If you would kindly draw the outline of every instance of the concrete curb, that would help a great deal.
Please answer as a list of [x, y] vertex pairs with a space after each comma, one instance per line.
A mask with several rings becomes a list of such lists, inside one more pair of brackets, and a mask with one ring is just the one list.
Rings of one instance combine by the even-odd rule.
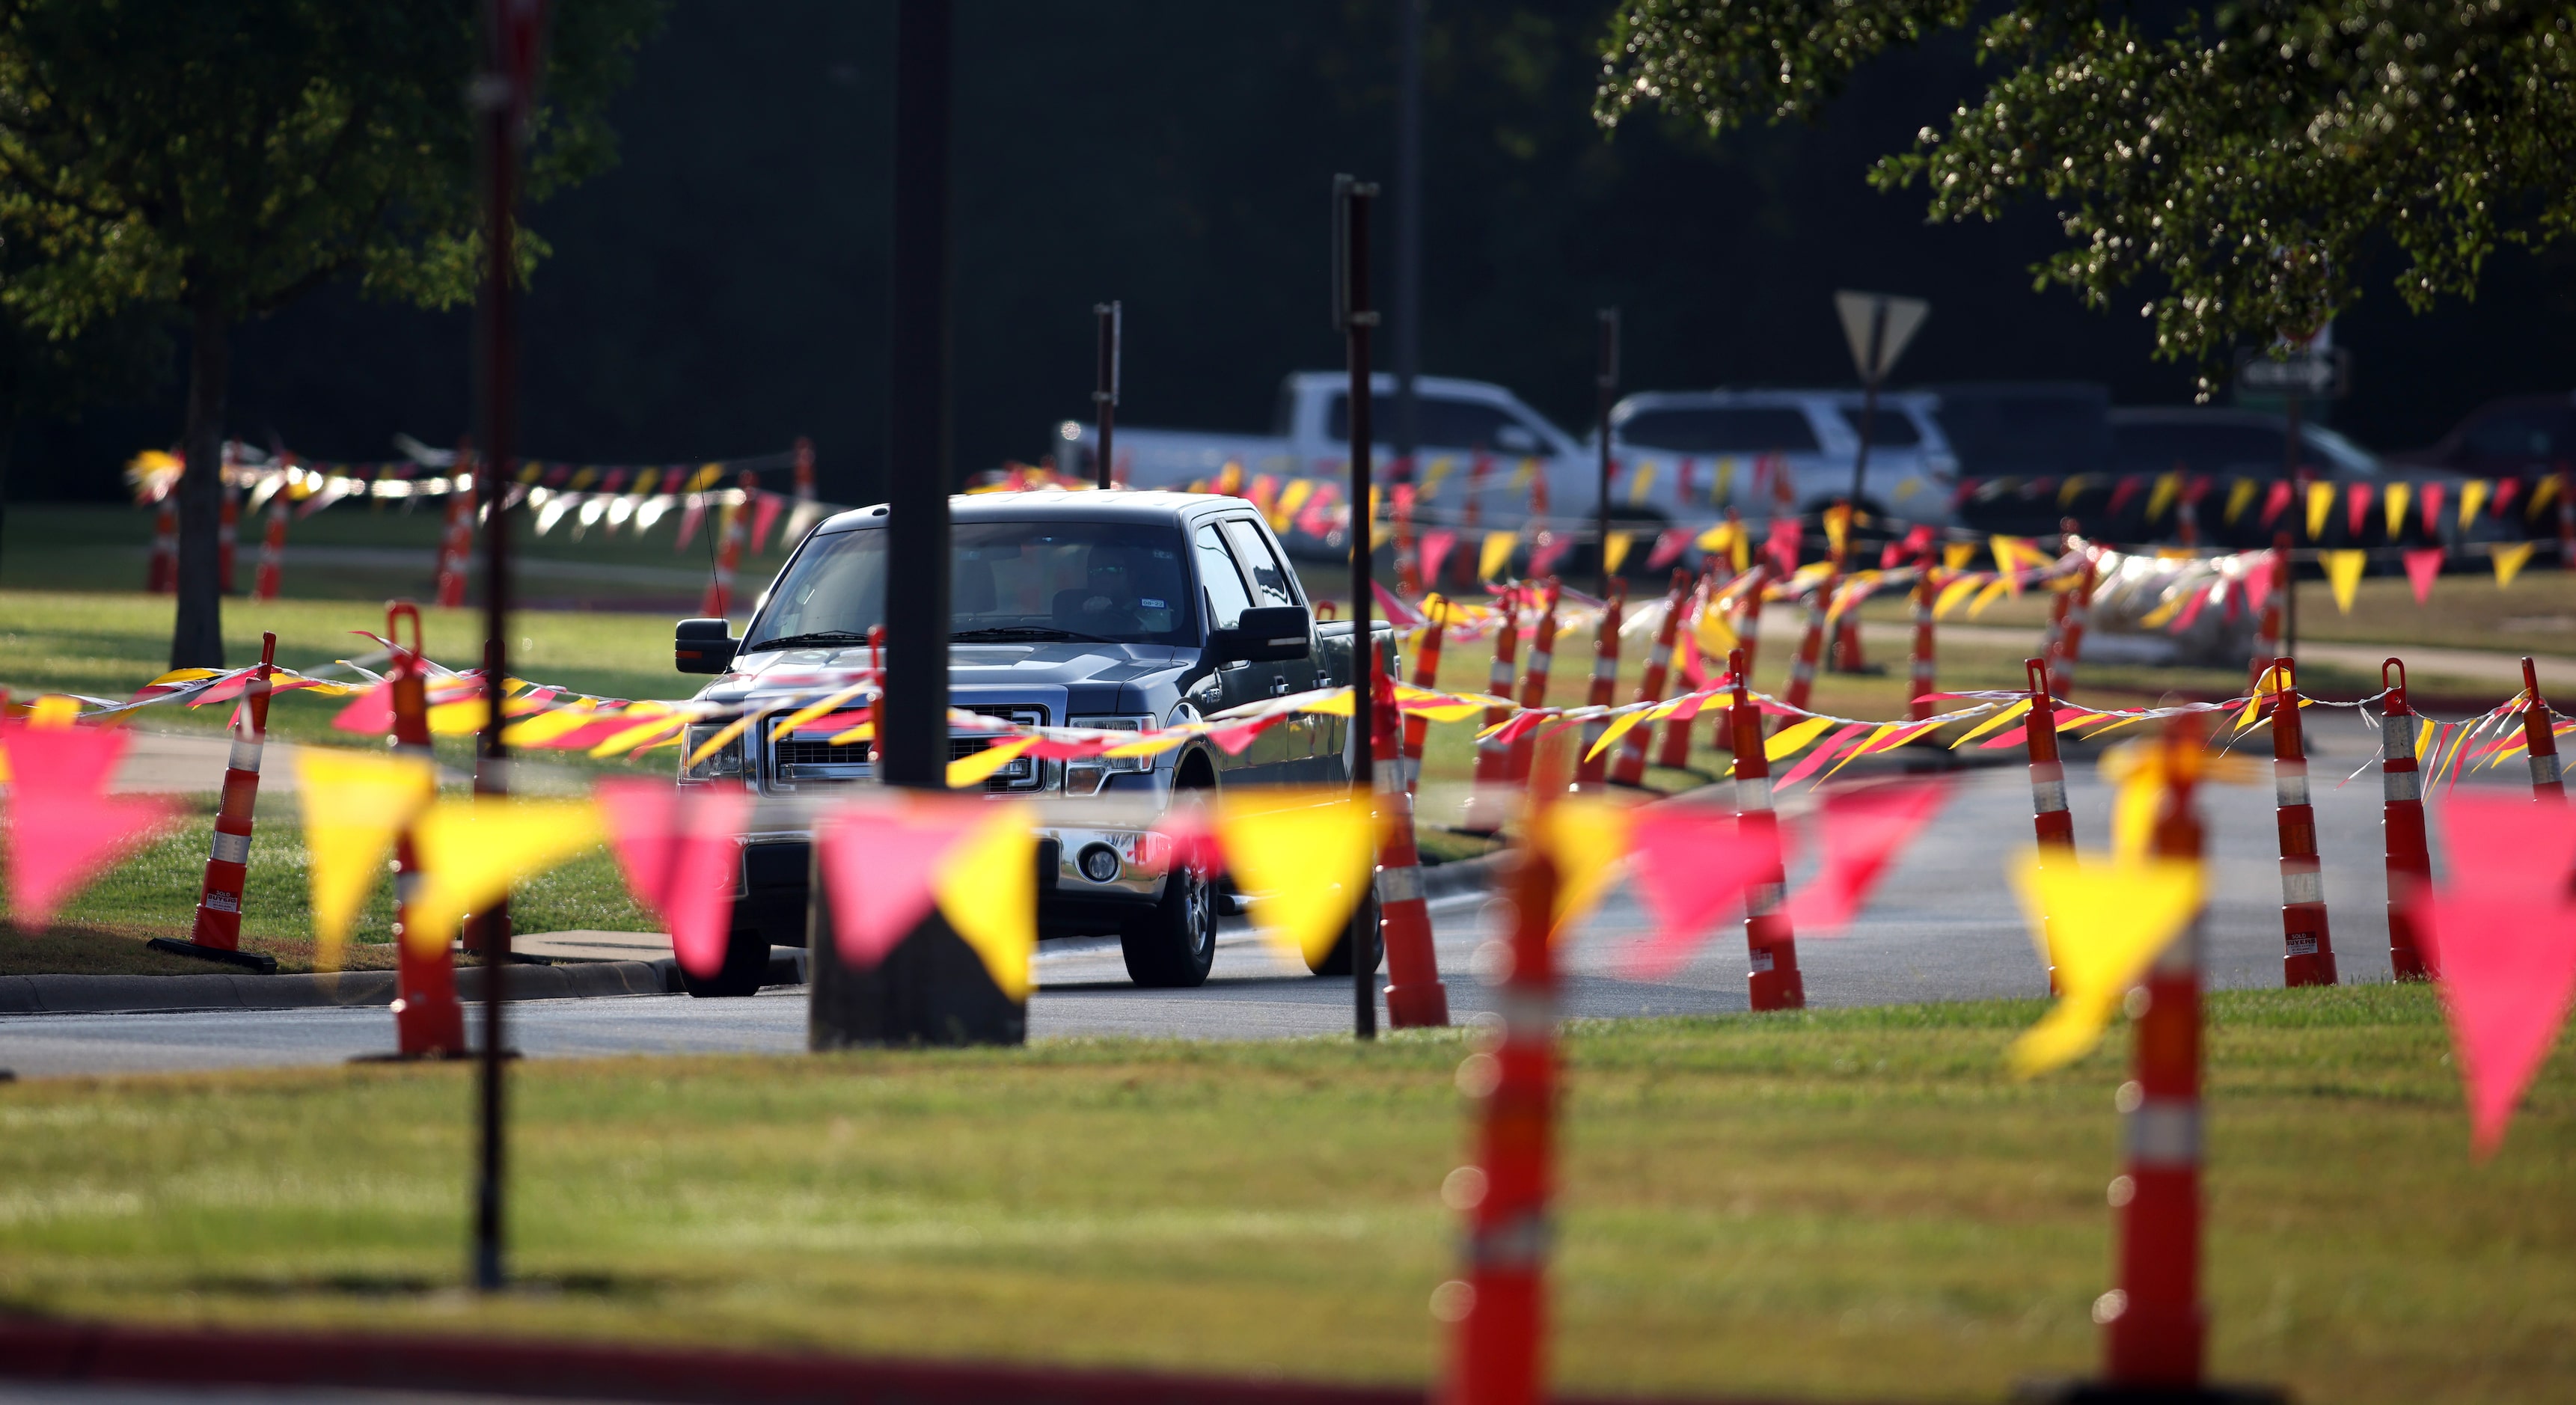
[[[391, 1005], [396, 993], [396, 974], [388, 970], [329, 974], [73, 975], [0, 976], [0, 1015], [83, 1013], [132, 1013]], [[512, 965], [507, 989], [512, 1001], [676, 994], [683, 990], [675, 961], [665, 959], [649, 962], [592, 962]], [[805, 979], [805, 952], [773, 947], [766, 985], [802, 984]], [[457, 971], [459, 998], [471, 1003], [483, 999], [484, 972], [471, 966]]]

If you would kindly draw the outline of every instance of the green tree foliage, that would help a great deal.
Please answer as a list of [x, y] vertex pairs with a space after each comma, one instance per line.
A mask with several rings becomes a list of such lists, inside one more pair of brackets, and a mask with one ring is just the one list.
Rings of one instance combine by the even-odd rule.
[[[174, 666], [220, 664], [219, 469], [231, 329], [334, 279], [352, 279], [372, 295], [435, 308], [471, 298], [478, 264], [472, 129], [463, 101], [477, 54], [477, 6], [457, 0], [5, 0], [0, 3], [0, 230], [38, 255], [0, 294], [27, 323], [67, 337], [137, 304], [185, 311], [191, 340]], [[605, 168], [615, 153], [603, 108], [630, 70], [632, 52], [659, 17], [660, 0], [573, 0], [558, 6], [525, 188], [532, 199]], [[521, 273], [546, 251], [531, 235]]]
[[2310, 333], [2362, 295], [2356, 278], [2382, 236], [2404, 256], [2396, 290], [2419, 313], [2442, 294], [2470, 295], [2500, 240], [2541, 246], [2567, 233], [2576, 216], [2576, 6], [2532, 0], [2258, 0], [2184, 14], [2166, 29], [2123, 8], [2018, 1], [1998, 14], [1958, 0], [1624, 0], [1612, 22], [1595, 112], [1606, 127], [1651, 107], [1719, 134], [1750, 121], [1813, 117], [1869, 58], [1987, 14], [1978, 50], [1996, 72], [1981, 101], [1956, 108], [1944, 129], [1923, 128], [1913, 151], [1885, 157], [1871, 175], [1883, 189], [1923, 182], [1935, 220], [1993, 219], [2014, 198], [2036, 194], [2055, 205], [2068, 244], [2033, 270], [2097, 307], [2115, 307], [2139, 281], [2159, 290], [2140, 310], [2154, 321], [2160, 355], [2210, 366], [2234, 341]]

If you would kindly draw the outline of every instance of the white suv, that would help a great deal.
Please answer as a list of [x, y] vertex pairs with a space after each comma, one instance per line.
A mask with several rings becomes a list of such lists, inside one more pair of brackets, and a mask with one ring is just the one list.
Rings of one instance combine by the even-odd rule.
[[[1612, 448], [1623, 479], [1613, 496], [1658, 509], [1682, 527], [1715, 520], [1729, 504], [1756, 518], [1783, 504], [1800, 511], [1815, 511], [1850, 494], [1865, 401], [1859, 390], [1722, 390], [1639, 393], [1619, 401], [1611, 415]], [[1958, 464], [1933, 414], [1939, 399], [1926, 393], [1884, 393], [1878, 401], [1862, 495], [1865, 506], [1904, 520], [1941, 523], [1949, 520]], [[1641, 464], [1654, 464], [1642, 491], [1634, 488]]]

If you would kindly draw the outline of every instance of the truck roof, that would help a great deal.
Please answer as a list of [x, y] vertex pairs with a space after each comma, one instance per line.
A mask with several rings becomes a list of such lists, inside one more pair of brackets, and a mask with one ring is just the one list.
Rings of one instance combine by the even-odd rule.
[[[949, 501], [951, 522], [1067, 521], [1190, 522], [1230, 507], [1249, 509], [1250, 503], [1236, 496], [1155, 490], [1070, 490], [1050, 488], [1041, 490], [953, 495]], [[881, 504], [836, 514], [817, 529], [818, 533], [832, 533], [884, 525], [888, 508]]]

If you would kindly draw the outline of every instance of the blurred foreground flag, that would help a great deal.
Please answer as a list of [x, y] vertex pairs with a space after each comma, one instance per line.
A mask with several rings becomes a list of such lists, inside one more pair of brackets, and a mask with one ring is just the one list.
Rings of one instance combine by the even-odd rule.
[[76, 727], [32, 728], [22, 724], [0, 728], [0, 755], [8, 764], [12, 787], [6, 818], [9, 893], [13, 919], [22, 931], [33, 936], [47, 927], [63, 902], [101, 872], [151, 840], [180, 814], [177, 802], [161, 797], [112, 795], [107, 792], [130, 739], [122, 730]]
[[2473, 1148], [2481, 1159], [2497, 1151], [2516, 1106], [2555, 1043], [2576, 992], [2576, 902], [2571, 902], [2566, 880], [2576, 861], [2576, 810], [2533, 805], [2527, 798], [2461, 792], [2447, 803], [2441, 832], [2450, 883], [2425, 895], [2418, 908], [2433, 950], [2428, 954], [2453, 1039], [2471, 1116]]
[[454, 939], [464, 917], [504, 898], [515, 884], [553, 868], [601, 839], [597, 807], [589, 800], [523, 800], [498, 797], [441, 800], [423, 812], [413, 826], [414, 843], [425, 877], [407, 921], [404, 941], [416, 955], [431, 954]]
[[1373, 879], [1376, 859], [1375, 820], [1343, 790], [1283, 790], [1223, 792], [1214, 809], [1214, 826], [1229, 865], [1246, 890], [1256, 897], [1251, 918], [1268, 941], [1301, 957], [1311, 967], [1321, 962], [1340, 938], [1349, 917]]
[[1030, 984], [1036, 920], [1035, 829], [1026, 807], [952, 798], [924, 797], [893, 803], [859, 800], [831, 812], [820, 828], [821, 861], [840, 959], [859, 970], [874, 969], [935, 906], [1003, 993], [1015, 1001], [1025, 1000]]
[[667, 781], [636, 777], [601, 780], [594, 792], [613, 849], [633, 896], [668, 925], [677, 962], [694, 977], [710, 979], [722, 971], [729, 943], [734, 892], [739, 882], [743, 855], [737, 836], [748, 820], [755, 801], [749, 791], [706, 786], [680, 788]]
[[429, 759], [307, 746], [296, 751], [298, 798], [307, 851], [318, 966], [336, 970], [340, 952], [358, 913], [386, 869], [388, 856], [401, 832], [435, 799], [435, 770]]
[[2062, 996], [2046, 1017], [2013, 1044], [2009, 1057], [2015, 1073], [2026, 1077], [2064, 1065], [2093, 1049], [2110, 1017], [2157, 956], [2201, 908], [2204, 879], [2200, 863], [2177, 860], [2088, 861], [2061, 853], [2044, 862], [2039, 852], [2027, 849], [2011, 862], [2010, 877], [2043, 960], [2053, 964]]

